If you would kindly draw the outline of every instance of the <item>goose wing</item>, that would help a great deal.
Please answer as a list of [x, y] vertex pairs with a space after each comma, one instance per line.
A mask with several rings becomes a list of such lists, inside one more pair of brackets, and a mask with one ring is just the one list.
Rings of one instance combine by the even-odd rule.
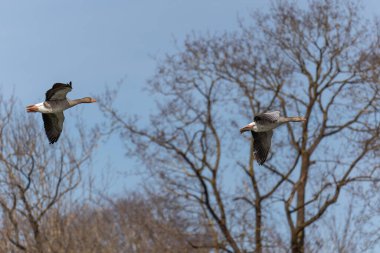
[[259, 114], [254, 117], [254, 121], [261, 124], [269, 124], [276, 123], [278, 120], [280, 116], [280, 112], [278, 111], [274, 111], [272, 112], [268, 112]]
[[59, 138], [63, 128], [64, 116], [63, 112], [58, 112], [56, 113], [42, 114], [43, 121], [46, 134], [49, 140], [49, 143], [52, 144], [58, 141]]
[[69, 84], [57, 83], [54, 84], [51, 89], [48, 90], [45, 95], [46, 95], [46, 101], [57, 100], [61, 100], [66, 99], [66, 94], [72, 90], [72, 84], [70, 81]]
[[253, 146], [255, 158], [257, 162], [261, 165], [266, 161], [271, 145], [271, 140], [273, 133], [272, 129], [268, 131], [264, 132], [257, 132], [251, 131], [253, 138]]

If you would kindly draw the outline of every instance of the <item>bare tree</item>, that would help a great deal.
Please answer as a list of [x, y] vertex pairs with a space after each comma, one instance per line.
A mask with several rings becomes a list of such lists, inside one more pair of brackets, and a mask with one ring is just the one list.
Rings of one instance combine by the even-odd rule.
[[[61, 207], [52, 209], [42, 227], [42, 232], [48, 240], [43, 247], [46, 252], [60, 252], [64, 253], [77, 252], [90, 253], [94, 252], [103, 253], [110, 253], [127, 252], [136, 253], [155, 252], [159, 253], [164, 252], [175, 253], [179, 252], [190, 253], [196, 251], [187, 243], [189, 227], [188, 229], [186, 219], [182, 217], [181, 211], [171, 199], [159, 197], [158, 195], [146, 195], [133, 193], [129, 193], [127, 198], [100, 199], [95, 202], [83, 202], [77, 203], [76, 207], [63, 212]], [[203, 232], [191, 238], [194, 241], [205, 241], [208, 237], [207, 233]]]
[[79, 184], [81, 177], [80, 169], [91, 157], [97, 142], [96, 134], [97, 130], [90, 131], [86, 134], [80, 132], [75, 140], [71, 137], [63, 138], [55, 145], [49, 145], [41, 126], [34, 118], [26, 116], [17, 109], [17, 102], [13, 99], [6, 100], [1, 97], [0, 102], [1, 107], [0, 114], [0, 132], [1, 136], [0, 145], [0, 208], [2, 212], [2, 222], [3, 226], [1, 237], [11, 243], [3, 251], [10, 252], [18, 251], [25, 252], [48, 252], [45, 247], [50, 238], [44, 236], [43, 227], [47, 216], [62, 199], [66, 195], [72, 192]]
[[[278, 1], [267, 14], [254, 13], [252, 25], [243, 23], [239, 32], [205, 36], [189, 36], [185, 41], [183, 50], [176, 54], [167, 56], [159, 65], [156, 75], [150, 80], [148, 88], [157, 99], [157, 109], [150, 119], [147, 127], [142, 127], [138, 120], [124, 115], [113, 107], [114, 94], [107, 92], [100, 106], [109, 120], [111, 130], [118, 131], [125, 142], [130, 155], [136, 155], [159, 180], [162, 190], [178, 198], [188, 213], [202, 215], [204, 221], [215, 233], [212, 244], [192, 245], [196, 248], [210, 248], [227, 252], [277, 252], [286, 251], [299, 252], [312, 251], [312, 241], [318, 233], [311, 229], [339, 199], [343, 191], [349, 199], [348, 186], [367, 185], [378, 178], [380, 126], [379, 119], [379, 28], [376, 22], [363, 20], [361, 10], [354, 1], [310, 1], [306, 10], [289, 1]], [[257, 113], [277, 108], [284, 116], [303, 115], [308, 119], [303, 125], [290, 125], [276, 130], [272, 147], [272, 155], [263, 167], [255, 167], [252, 145], [238, 135], [238, 127], [245, 124]], [[240, 182], [234, 192], [228, 179], [236, 176]], [[310, 239], [305, 243], [308, 230]], [[329, 242], [318, 240], [322, 244]]]
[[290, 138], [291, 147], [298, 152], [300, 168], [299, 173], [283, 199], [286, 215], [291, 234], [291, 246], [293, 252], [304, 252], [304, 240], [306, 228], [320, 218], [330, 206], [336, 202], [344, 186], [356, 182], [377, 179], [376, 165], [380, 161], [373, 156], [379, 136], [378, 106], [379, 96], [379, 62], [373, 60], [379, 52], [378, 28], [375, 23], [369, 30], [365, 25], [365, 21], [361, 20], [357, 5], [350, 3], [341, 6], [339, 1], [315, 1], [310, 4], [309, 10], [303, 11], [288, 3], [277, 6], [270, 15], [259, 17], [257, 22], [263, 33], [266, 42], [279, 49], [278, 51], [293, 69], [292, 78], [296, 84], [306, 83], [306, 85], [289, 85], [282, 88], [278, 96], [282, 112], [286, 115], [292, 107], [304, 112], [308, 120], [302, 129], [302, 140], [297, 139], [296, 134], [291, 125], [287, 127], [287, 133]]

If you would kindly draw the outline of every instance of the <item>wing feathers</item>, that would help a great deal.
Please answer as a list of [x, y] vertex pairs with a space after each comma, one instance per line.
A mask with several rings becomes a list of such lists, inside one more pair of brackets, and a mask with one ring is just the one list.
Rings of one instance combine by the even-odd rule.
[[49, 140], [49, 143], [52, 144], [58, 141], [59, 138], [63, 128], [64, 116], [63, 111], [58, 113], [42, 114], [42, 119], [43, 117], [45, 131], [47, 136]]
[[51, 89], [49, 89], [46, 93], [46, 101], [53, 100], [59, 100], [66, 99], [66, 94], [72, 90], [72, 84], [70, 81], [69, 84], [57, 83], [54, 84]]
[[265, 162], [268, 156], [271, 145], [271, 140], [273, 133], [272, 129], [268, 131], [264, 132], [255, 132], [251, 131], [254, 140], [254, 144], [253, 146], [255, 158], [257, 162], [261, 165]]

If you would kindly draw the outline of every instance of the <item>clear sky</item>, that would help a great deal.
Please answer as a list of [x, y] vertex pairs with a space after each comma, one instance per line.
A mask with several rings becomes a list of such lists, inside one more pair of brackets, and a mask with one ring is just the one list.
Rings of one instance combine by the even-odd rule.
[[[119, 104], [121, 111], [139, 114], [147, 116], [153, 104], [149, 102], [149, 97], [141, 91], [147, 79], [152, 76], [156, 63], [151, 56], [162, 56], [166, 53], [175, 52], [175, 39], [181, 44], [187, 33], [196, 32], [232, 31], [238, 28], [237, 17], [247, 18], [251, 11], [255, 9], [266, 10], [270, 5], [268, 0], [126, 0], [16, 0], [0, 0], [0, 86], [3, 93], [8, 95], [14, 92], [24, 105], [43, 101], [45, 92], [55, 82], [65, 82], [72, 81], [74, 89], [68, 96], [74, 98], [98, 94], [104, 91], [106, 85], [113, 86], [120, 80], [124, 80], [125, 85], [120, 94], [122, 100]], [[109, 192], [119, 192], [123, 187], [130, 188], [136, 185], [135, 177], [120, 176], [120, 174], [131, 172], [134, 163], [124, 156], [124, 151], [117, 138], [113, 138], [100, 149], [94, 163], [96, 177], [101, 180], [105, 174], [110, 180], [118, 179]], [[363, 1], [368, 13], [380, 13], [380, 2], [375, 0]], [[96, 106], [87, 106], [82, 109], [85, 117], [102, 118], [101, 114]], [[66, 115], [66, 121], [70, 121], [70, 116], [74, 116], [76, 109]], [[108, 161], [112, 166], [108, 168]]]

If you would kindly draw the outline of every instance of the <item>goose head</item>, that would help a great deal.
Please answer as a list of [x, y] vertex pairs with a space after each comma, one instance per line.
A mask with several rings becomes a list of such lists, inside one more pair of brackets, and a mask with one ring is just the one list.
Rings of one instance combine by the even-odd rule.
[[84, 97], [86, 98], [82, 98], [81, 101], [83, 103], [92, 103], [96, 102], [96, 99], [89, 97]]

